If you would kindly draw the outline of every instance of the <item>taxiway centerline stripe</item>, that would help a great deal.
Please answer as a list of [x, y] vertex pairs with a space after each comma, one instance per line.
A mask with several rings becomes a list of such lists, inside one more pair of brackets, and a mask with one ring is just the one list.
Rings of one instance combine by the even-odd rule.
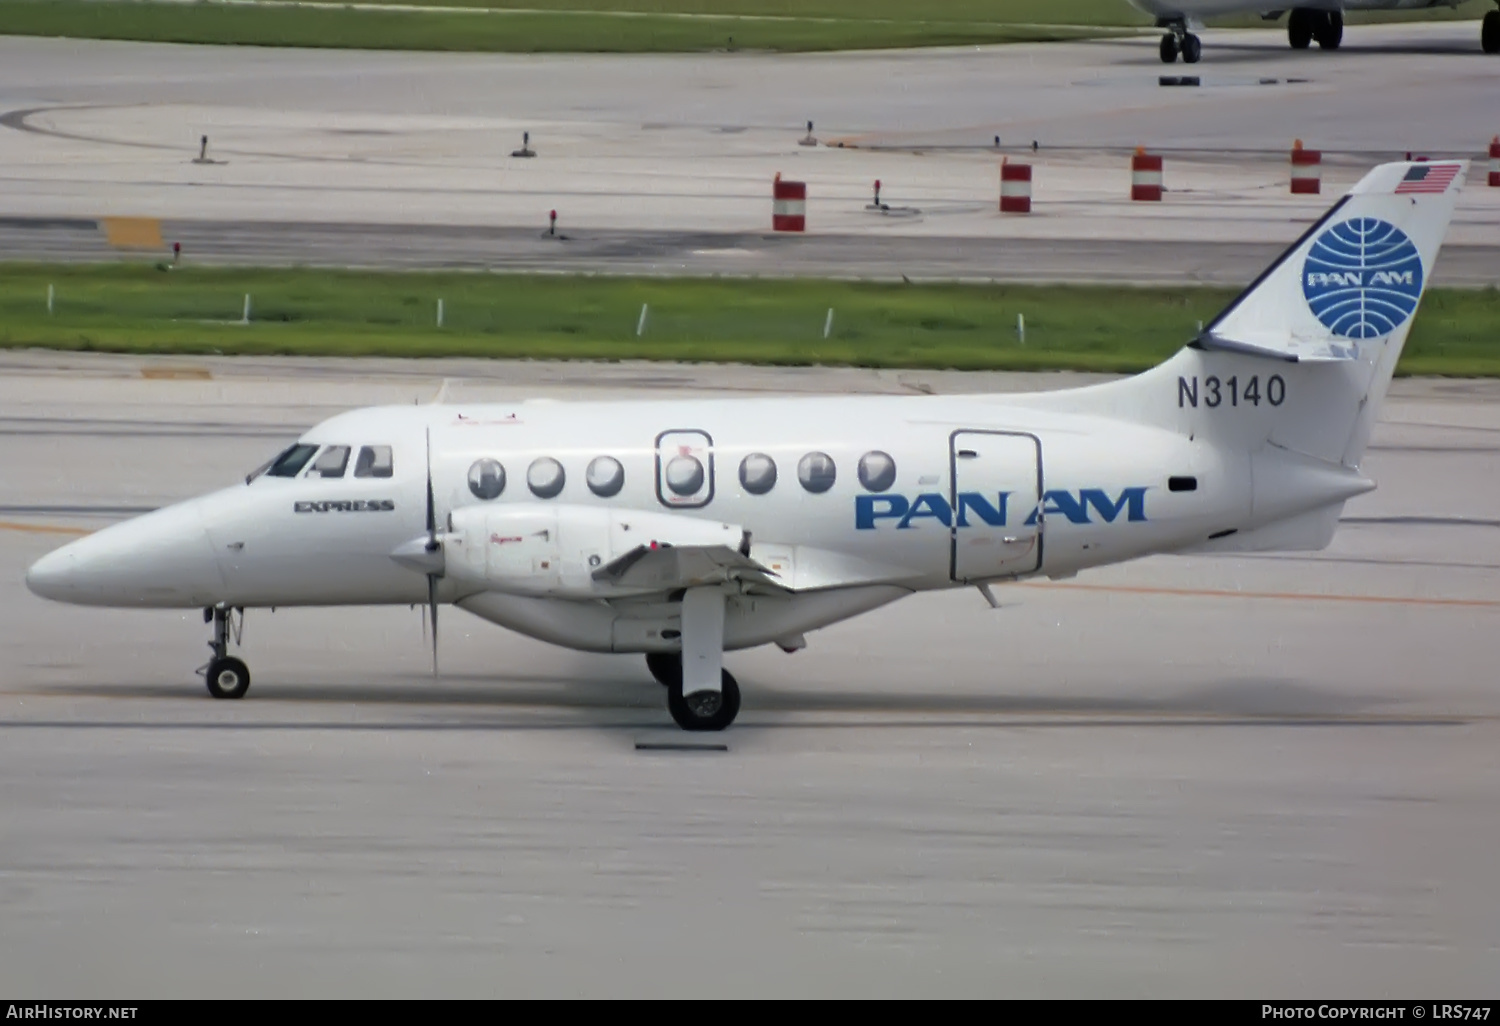
[[1114, 585], [1071, 584], [1036, 582], [1025, 584], [1030, 588], [1156, 596], [1261, 599], [1339, 602], [1380, 604], [1402, 604], [1476, 608], [1500, 608], [1500, 600], [1324, 594], [1310, 593], [1241, 591], [1205, 589], [1186, 589]]

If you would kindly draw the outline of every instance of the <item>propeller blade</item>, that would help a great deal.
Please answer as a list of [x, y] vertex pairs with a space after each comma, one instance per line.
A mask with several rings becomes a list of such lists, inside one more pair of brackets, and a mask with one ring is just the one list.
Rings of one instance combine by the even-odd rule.
[[428, 574], [429, 607], [432, 630], [431, 636], [434, 678], [438, 676], [438, 610], [437, 587], [437, 575]]
[[434, 491], [432, 479], [430, 429], [426, 430], [426, 527], [429, 537], [428, 547], [430, 551], [436, 544], [436, 524]]

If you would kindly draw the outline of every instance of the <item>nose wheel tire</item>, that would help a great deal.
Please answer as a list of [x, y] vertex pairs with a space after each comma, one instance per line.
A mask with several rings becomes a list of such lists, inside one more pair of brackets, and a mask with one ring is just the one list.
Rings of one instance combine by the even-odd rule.
[[1159, 51], [1161, 63], [1170, 64], [1176, 62], [1179, 52], [1177, 37], [1171, 33], [1167, 33], [1161, 38]]
[[1201, 58], [1202, 51], [1201, 40], [1195, 34], [1188, 34], [1182, 39], [1181, 46], [1182, 58], [1185, 63], [1192, 64], [1198, 63]]
[[1491, 11], [1486, 13], [1482, 22], [1481, 37], [1482, 51], [1487, 54], [1500, 54], [1500, 11]]
[[205, 672], [207, 688], [211, 696], [217, 699], [238, 699], [244, 696], [250, 685], [250, 675], [245, 662], [233, 657], [226, 657], [212, 660]]
[[668, 708], [675, 722], [683, 729], [689, 731], [721, 731], [728, 727], [736, 718], [740, 705], [740, 693], [736, 679], [726, 670], [722, 670], [720, 692], [698, 692], [684, 697], [681, 676], [668, 685]]

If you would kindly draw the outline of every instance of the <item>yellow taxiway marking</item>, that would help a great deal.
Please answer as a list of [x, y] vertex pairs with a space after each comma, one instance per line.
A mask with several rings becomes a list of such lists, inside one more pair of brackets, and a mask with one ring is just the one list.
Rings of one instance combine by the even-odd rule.
[[1073, 584], [1037, 582], [1025, 584], [1031, 588], [1123, 594], [1186, 597], [1229, 598], [1418, 605], [1478, 608], [1500, 608], [1500, 600], [1333, 594], [1317, 593], [1272, 592], [1107, 585]]
[[160, 220], [155, 218], [125, 217], [109, 217], [101, 219], [99, 223], [106, 236], [109, 245], [115, 248], [160, 250], [165, 248], [161, 232]]
[[45, 533], [81, 536], [92, 533], [92, 529], [46, 524], [29, 524], [7, 521], [0, 521], [0, 530], [5, 530], [35, 533]]
[[204, 368], [190, 367], [143, 367], [140, 372], [142, 379], [159, 380], [211, 380], [212, 376], [210, 371]]

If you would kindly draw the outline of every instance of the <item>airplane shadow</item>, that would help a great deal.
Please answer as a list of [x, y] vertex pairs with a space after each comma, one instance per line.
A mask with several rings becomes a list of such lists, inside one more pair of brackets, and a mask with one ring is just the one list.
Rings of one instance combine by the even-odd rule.
[[[764, 728], [1023, 727], [1318, 726], [1458, 725], [1466, 718], [1405, 715], [1388, 709], [1398, 700], [1379, 695], [1335, 693], [1285, 679], [1233, 678], [1158, 697], [1134, 698], [1120, 695], [1064, 696], [1035, 693], [945, 693], [939, 690], [862, 691], [778, 688], [743, 679], [744, 701], [740, 726]], [[273, 711], [324, 704], [401, 707], [435, 713], [461, 709], [462, 716], [394, 716], [356, 721], [306, 721], [266, 718], [205, 721], [84, 720], [35, 722], [37, 726], [330, 730], [489, 730], [590, 729], [612, 731], [671, 726], [661, 687], [652, 681], [621, 678], [514, 677], [503, 675], [449, 675], [434, 683], [400, 676], [354, 684], [277, 682], [261, 686], [234, 709]], [[153, 701], [211, 701], [190, 685], [137, 682], [52, 685], [27, 692], [34, 695]], [[2, 727], [24, 726], [26, 721], [11, 721]], [[547, 713], [567, 714], [563, 719], [548, 719]]]

